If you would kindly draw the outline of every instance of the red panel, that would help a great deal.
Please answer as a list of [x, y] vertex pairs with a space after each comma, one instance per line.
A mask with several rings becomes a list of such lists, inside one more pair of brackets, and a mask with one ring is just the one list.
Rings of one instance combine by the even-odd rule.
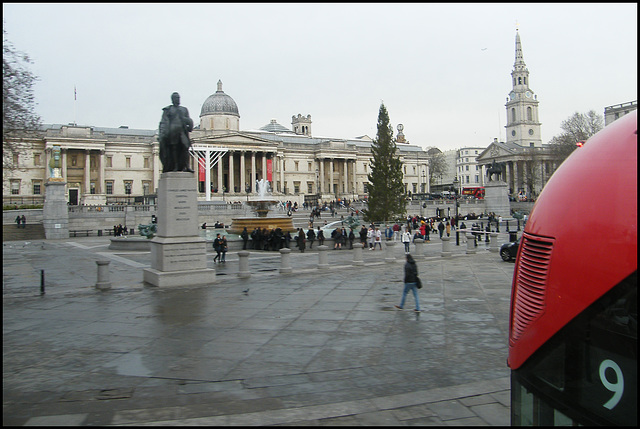
[[[617, 120], [588, 140], [583, 147], [577, 148], [552, 176], [534, 205], [524, 232], [524, 243], [529, 239], [553, 243], [551, 255], [542, 274], [539, 266], [530, 263], [532, 256], [526, 252], [525, 245], [521, 245], [517, 257], [512, 290], [508, 365], [515, 370], [543, 344], [570, 321], [606, 292], [637, 269], [637, 110]], [[523, 290], [526, 281], [533, 282], [538, 289]]]

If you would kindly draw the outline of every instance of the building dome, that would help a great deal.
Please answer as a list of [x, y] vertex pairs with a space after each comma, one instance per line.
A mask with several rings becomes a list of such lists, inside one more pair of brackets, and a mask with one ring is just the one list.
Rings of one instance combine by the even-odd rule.
[[260, 131], [287, 133], [292, 133], [292, 131], [281, 125], [277, 123], [275, 119], [272, 119], [269, 124], [266, 125], [259, 128]]
[[237, 105], [233, 99], [222, 91], [222, 82], [219, 80], [217, 84], [217, 91], [206, 99], [202, 106], [200, 117], [207, 115], [218, 114], [222, 114], [233, 115], [239, 117], [239, 114]]

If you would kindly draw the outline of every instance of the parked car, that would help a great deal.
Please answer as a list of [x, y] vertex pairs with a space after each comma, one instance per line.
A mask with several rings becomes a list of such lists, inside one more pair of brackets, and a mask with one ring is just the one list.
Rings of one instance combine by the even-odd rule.
[[518, 250], [520, 239], [519, 237], [516, 241], [505, 243], [502, 245], [499, 252], [502, 259], [505, 261], [515, 260]]

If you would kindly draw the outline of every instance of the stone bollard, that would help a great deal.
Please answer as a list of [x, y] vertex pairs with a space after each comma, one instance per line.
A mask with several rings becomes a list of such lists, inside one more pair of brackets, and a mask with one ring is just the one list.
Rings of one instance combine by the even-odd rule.
[[473, 234], [468, 233], [467, 236], [467, 248], [466, 253], [469, 254], [475, 254], [476, 252], [476, 248], [475, 250], [476, 245], [474, 241], [474, 237]]
[[327, 269], [329, 268], [328, 259], [328, 255], [327, 250], [328, 252], [329, 247], [325, 245], [320, 245], [322, 246], [318, 246], [318, 252], [319, 262], [317, 266], [318, 269]]
[[290, 261], [290, 257], [291, 249], [287, 248], [283, 248], [279, 250], [279, 251], [281, 255], [281, 267], [279, 271], [279, 272], [284, 274], [288, 273], [292, 273], [292, 270]]
[[446, 237], [444, 236], [441, 238], [442, 242], [442, 249], [441, 256], [444, 257], [451, 257], [452, 253], [450, 249], [450, 237]]
[[392, 263], [396, 261], [396, 257], [394, 255], [394, 251], [395, 245], [398, 243], [391, 241], [387, 241], [385, 247], [385, 262], [390, 263]]
[[111, 283], [109, 280], [109, 267], [110, 261], [106, 260], [97, 260], [96, 263], [98, 268], [97, 273], [97, 282], [95, 285], [96, 288], [100, 290], [107, 290], [111, 288]]
[[251, 275], [249, 268], [248, 260], [250, 252], [244, 250], [240, 250], [242, 251], [238, 251], [239, 261], [239, 268], [238, 277], [243, 278], [249, 278]]
[[352, 264], [356, 266], [359, 266], [364, 265], [362, 250], [364, 246], [363, 244], [358, 242], [359, 243], [354, 243], [353, 261]]
[[415, 248], [415, 252], [414, 259], [417, 258], [422, 258], [425, 256], [424, 253], [424, 240], [422, 239], [416, 239], [414, 240]]
[[497, 239], [498, 235], [497, 233], [491, 231], [490, 236], [490, 244], [489, 251], [492, 252], [499, 252], [499, 247]]

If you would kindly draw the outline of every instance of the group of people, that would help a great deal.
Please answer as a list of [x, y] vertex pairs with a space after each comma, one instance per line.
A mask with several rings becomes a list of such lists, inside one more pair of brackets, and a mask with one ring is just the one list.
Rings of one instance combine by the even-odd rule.
[[25, 215], [20, 216], [19, 214], [16, 218], [15, 222], [17, 223], [17, 228], [25, 228], [26, 226], [26, 219]]
[[377, 226], [376, 228], [372, 223], [368, 228], [363, 225], [359, 233], [360, 238], [360, 242], [363, 244], [363, 248], [368, 245], [369, 250], [374, 250], [377, 245], [381, 251], [382, 249], [382, 232]]
[[115, 237], [124, 236], [127, 234], [128, 234], [128, 230], [126, 226], [124, 228], [121, 224], [117, 225], [114, 225], [113, 229], [114, 231], [114, 235]]
[[289, 243], [293, 238], [289, 232], [283, 232], [281, 228], [270, 229], [257, 227], [250, 234], [245, 226], [240, 235], [243, 242], [243, 250], [247, 250], [248, 246], [249, 238], [251, 238], [252, 249], [257, 250], [269, 250], [276, 251], [284, 247], [289, 248]]
[[228, 245], [227, 241], [226, 236], [222, 236], [219, 232], [213, 242], [213, 247], [216, 252], [216, 255], [213, 260], [215, 263], [217, 259], [218, 263], [222, 263], [226, 262], [226, 254], [228, 250]]

